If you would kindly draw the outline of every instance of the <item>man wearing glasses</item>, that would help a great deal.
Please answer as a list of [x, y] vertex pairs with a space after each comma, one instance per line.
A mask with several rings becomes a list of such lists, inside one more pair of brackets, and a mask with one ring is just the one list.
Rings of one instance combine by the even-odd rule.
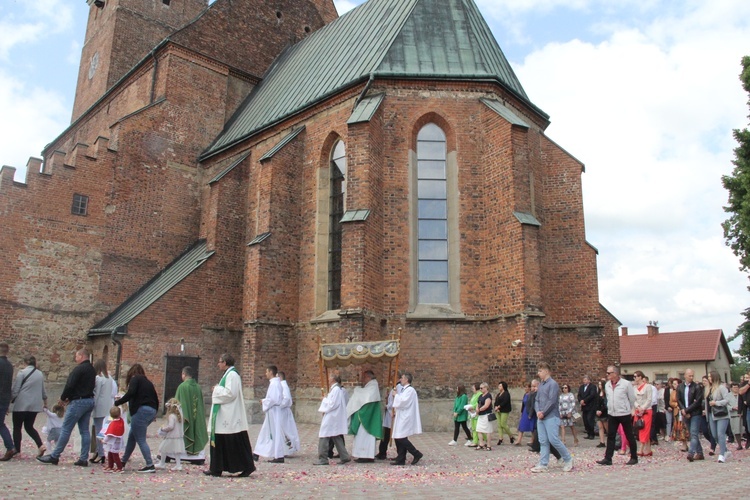
[[604, 385], [607, 399], [608, 419], [608, 429], [606, 450], [604, 459], [597, 461], [599, 465], [611, 466], [615, 448], [615, 442], [618, 426], [622, 425], [629, 444], [631, 458], [625, 465], [633, 465], [638, 464], [637, 447], [632, 427], [632, 418], [635, 412], [634, 408], [636, 399], [634, 388], [630, 381], [621, 378], [619, 368], [614, 366], [608, 366], [607, 373], [608, 382]]

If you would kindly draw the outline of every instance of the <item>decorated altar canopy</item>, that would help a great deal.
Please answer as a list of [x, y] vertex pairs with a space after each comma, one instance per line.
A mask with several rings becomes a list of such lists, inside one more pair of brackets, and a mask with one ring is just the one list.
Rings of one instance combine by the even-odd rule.
[[[388, 381], [393, 374], [393, 386], [397, 383], [398, 371], [398, 359], [400, 352], [400, 328], [397, 336], [393, 335], [391, 339], [366, 342], [360, 341], [349, 341], [342, 343], [323, 343], [322, 339], [318, 336], [319, 346], [319, 365], [321, 380], [321, 387], [323, 394], [327, 393], [329, 368], [336, 369], [353, 365], [375, 364], [388, 363]], [[393, 370], [395, 360], [395, 373]]]

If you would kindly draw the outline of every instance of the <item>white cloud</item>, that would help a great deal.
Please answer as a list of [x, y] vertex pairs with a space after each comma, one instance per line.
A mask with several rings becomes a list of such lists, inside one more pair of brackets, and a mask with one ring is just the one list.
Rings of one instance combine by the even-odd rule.
[[39, 156], [44, 146], [64, 129], [69, 119], [69, 109], [64, 106], [62, 97], [56, 92], [36, 86], [29, 86], [5, 73], [0, 70], [0, 107], [3, 111], [3, 118], [0, 122], [0, 149], [3, 157], [1, 161], [17, 168], [15, 178], [18, 182], [25, 179], [25, 167], [29, 156]]
[[727, 200], [719, 177], [730, 172], [733, 143], [730, 130], [747, 126], [747, 97], [739, 83], [740, 57], [748, 52], [747, 35], [750, 29], [750, 2], [726, 1], [708, 3], [687, 3], [688, 8], [639, 26], [619, 24], [600, 44], [574, 40], [552, 43], [528, 55], [516, 72], [532, 100], [552, 116], [547, 134], [588, 166], [583, 178], [588, 238], [599, 250], [600, 292], [602, 303], [628, 326], [645, 328], [647, 320], [660, 320], [663, 331], [703, 328], [723, 328], [728, 335], [733, 333], [748, 302], [747, 278], [738, 271], [737, 259], [724, 245], [720, 224], [726, 217], [721, 207]]
[[334, 0], [335, 6], [339, 15], [340, 16], [347, 12], [351, 10], [363, 2], [363, 0], [358, 1], [348, 0]]
[[73, 25], [73, 11], [70, 5], [60, 0], [35, 0], [17, 4], [21, 9], [14, 9], [0, 18], [0, 33], [4, 33], [0, 39], [0, 60], [7, 60], [12, 49], [22, 44], [32, 44], [38, 42], [44, 37], [69, 30]]

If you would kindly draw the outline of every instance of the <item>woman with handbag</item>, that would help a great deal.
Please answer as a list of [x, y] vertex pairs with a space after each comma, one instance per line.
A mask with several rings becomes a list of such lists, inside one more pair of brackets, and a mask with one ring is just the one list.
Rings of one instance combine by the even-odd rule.
[[565, 441], [565, 432], [566, 428], [570, 428], [574, 439], [574, 446], [578, 446], [579, 442], [575, 426], [575, 420], [574, 416], [576, 400], [575, 395], [570, 392], [570, 386], [564, 383], [561, 387], [562, 392], [559, 396], [559, 409], [560, 417], [561, 439], [564, 445]]
[[36, 417], [46, 406], [47, 397], [44, 384], [44, 375], [36, 368], [36, 360], [34, 356], [27, 356], [23, 358], [27, 366], [18, 373], [12, 388], [12, 396], [14, 403], [12, 414], [13, 426], [13, 438], [16, 454], [21, 453], [22, 426], [35, 443], [38, 449], [38, 456], [43, 455], [46, 450], [40, 437], [34, 426]]
[[652, 421], [652, 397], [653, 386], [647, 382], [642, 371], [638, 370], [634, 374], [636, 402], [635, 409], [634, 423], [633, 427], [638, 436], [638, 441], [640, 444], [640, 450], [637, 456], [646, 457], [654, 456], [651, 450], [651, 436], [650, 436]]
[[489, 392], [489, 386], [485, 381], [480, 384], [481, 395], [478, 400], [478, 408], [477, 412], [478, 416], [476, 429], [478, 436], [478, 443], [477, 450], [491, 451], [490, 443], [490, 439], [493, 423], [496, 418], [489, 419], [495, 416], [492, 410], [492, 396]]
[[727, 456], [726, 439], [727, 426], [729, 425], [729, 392], [721, 381], [718, 371], [714, 370], [709, 373], [708, 379], [710, 384], [705, 388], [704, 397], [706, 408], [706, 416], [712, 435], [719, 445], [720, 451], [717, 461], [719, 463], [724, 463]]
[[509, 415], [512, 410], [511, 398], [506, 381], [501, 381], [498, 385], [498, 393], [495, 400], [494, 412], [496, 413], [497, 425], [499, 436], [498, 446], [502, 445], [504, 433], [509, 436], [511, 445], [515, 442], [515, 439], [510, 428], [507, 423]]

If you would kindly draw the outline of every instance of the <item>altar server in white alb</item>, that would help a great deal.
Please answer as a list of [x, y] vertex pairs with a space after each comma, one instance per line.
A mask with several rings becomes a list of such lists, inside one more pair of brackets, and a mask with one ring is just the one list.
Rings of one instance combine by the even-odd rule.
[[399, 394], [394, 387], [392, 394], [394, 395], [393, 407], [396, 411], [392, 431], [398, 454], [396, 459], [392, 461], [391, 465], [401, 466], [405, 465], [406, 455], [408, 451], [413, 457], [411, 464], [416, 465], [423, 456], [408, 439], [411, 435], [421, 434], [422, 430], [417, 391], [412, 386], [412, 375], [408, 372], [403, 374], [400, 381], [403, 389]]
[[328, 448], [329, 440], [332, 440], [338, 452], [340, 459], [340, 464], [344, 464], [352, 460], [344, 444], [343, 436], [347, 431], [347, 418], [346, 405], [344, 396], [345, 392], [341, 385], [341, 378], [336, 374], [332, 374], [329, 378], [330, 389], [328, 395], [323, 399], [318, 411], [323, 414], [319, 435], [318, 459], [313, 465], [329, 465], [328, 454]]
[[282, 405], [282, 425], [284, 434], [286, 438], [286, 446], [285, 455], [291, 455], [300, 450], [300, 440], [296, 424], [292, 410], [293, 401], [291, 396], [291, 392], [286, 380], [285, 373], [279, 370], [278, 375], [281, 382], [283, 394]]
[[286, 443], [283, 427], [284, 414], [282, 406], [283, 400], [283, 390], [281, 381], [277, 375], [278, 371], [276, 366], [270, 364], [266, 370], [266, 376], [269, 381], [269, 387], [265, 398], [261, 400], [262, 409], [265, 414], [265, 419], [259, 434], [255, 449], [257, 455], [270, 458], [269, 463], [284, 463]]
[[354, 389], [352, 396], [347, 404], [347, 413], [349, 420], [349, 433], [355, 435], [352, 450], [352, 456], [357, 457], [355, 461], [360, 463], [365, 462], [374, 462], [376, 447], [376, 439], [382, 439], [382, 428], [381, 397], [379, 387], [373, 371], [367, 370], [362, 375], [363, 387], [358, 387]]

